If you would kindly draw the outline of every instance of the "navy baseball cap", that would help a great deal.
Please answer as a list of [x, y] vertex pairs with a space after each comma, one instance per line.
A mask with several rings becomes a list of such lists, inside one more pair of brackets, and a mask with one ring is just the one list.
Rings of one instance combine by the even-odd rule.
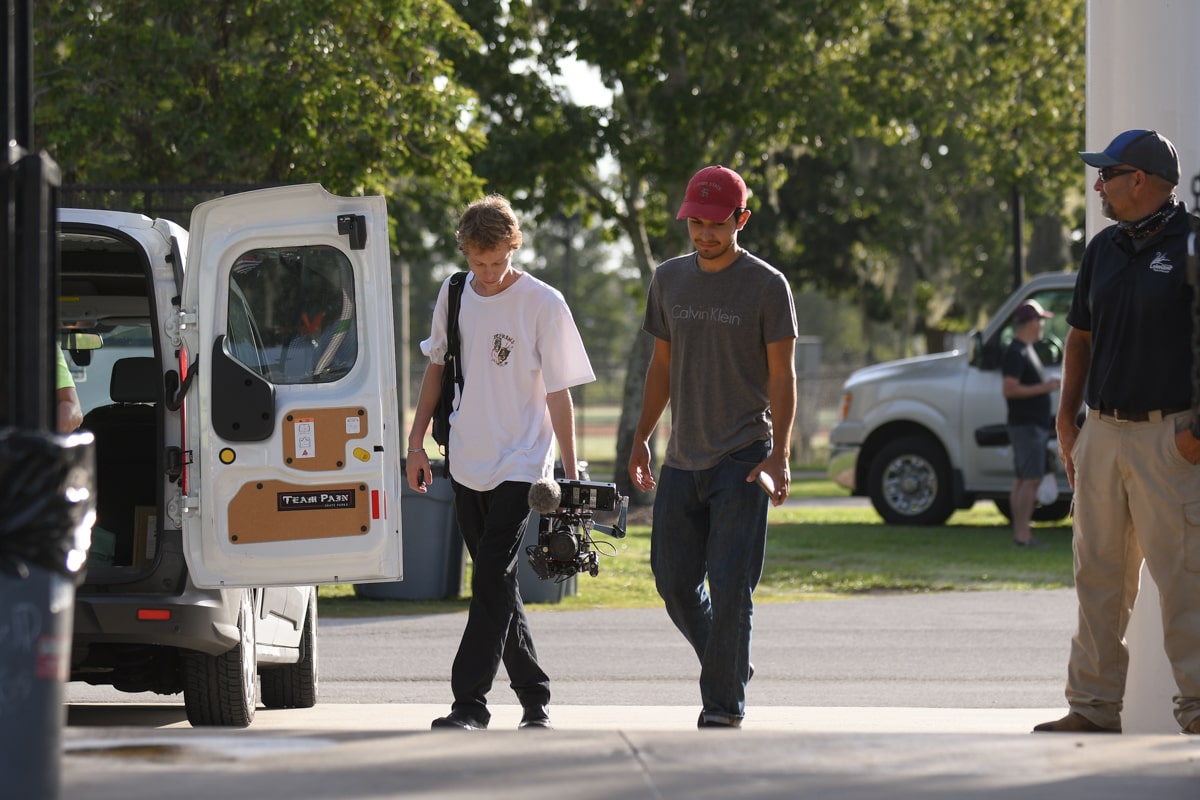
[[1126, 164], [1150, 174], [1159, 175], [1177, 186], [1180, 175], [1180, 165], [1176, 149], [1167, 138], [1153, 130], [1135, 129], [1122, 132], [1101, 152], [1079, 152], [1080, 156], [1088, 165], [1099, 168]]

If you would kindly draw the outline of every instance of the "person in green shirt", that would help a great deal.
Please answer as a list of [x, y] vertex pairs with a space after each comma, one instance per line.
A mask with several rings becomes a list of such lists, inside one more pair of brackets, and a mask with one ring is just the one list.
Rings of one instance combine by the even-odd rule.
[[71, 375], [62, 348], [57, 349], [56, 399], [56, 428], [57, 432], [64, 435], [70, 433], [79, 427], [83, 420], [83, 413], [73, 379]]

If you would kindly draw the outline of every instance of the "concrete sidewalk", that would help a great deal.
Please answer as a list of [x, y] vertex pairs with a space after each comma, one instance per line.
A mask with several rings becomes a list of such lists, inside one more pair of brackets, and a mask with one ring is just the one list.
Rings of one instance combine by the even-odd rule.
[[519, 710], [505, 680], [498, 677], [488, 732], [430, 731], [429, 722], [449, 710], [448, 676], [465, 617], [460, 614], [321, 620], [321, 701], [314, 709], [260, 710], [248, 730], [191, 729], [180, 698], [130, 695], [72, 684], [63, 746], [63, 800], [212, 800], [225, 797], [261, 800], [381, 800], [385, 798], [647, 798], [800, 798], [875, 799], [1043, 798], [1086, 800], [1200, 797], [1200, 738], [1180, 735], [1167, 712], [1166, 725], [1122, 736], [1031, 735], [1032, 725], [1064, 714], [1063, 683], [1076, 603], [1070, 590], [887, 595], [755, 606], [755, 677], [749, 688], [746, 722], [741, 731], [696, 730], [698, 663], [661, 609], [546, 611], [533, 614], [540, 659], [553, 677], [552, 731], [517, 731]]
[[252, 797], [259, 800], [414, 798], [763, 798], [1054, 798], [1060, 800], [1195, 797], [1200, 786], [1200, 736], [1033, 736], [1029, 724], [1061, 712], [1057, 709], [951, 709], [758, 707], [742, 731], [696, 731], [694, 708], [677, 706], [555, 706], [553, 731], [517, 731], [518, 706], [497, 706], [488, 732], [428, 731], [429, 720], [445, 711], [441, 705], [335, 704], [302, 711], [260, 712], [251, 730], [235, 731], [191, 730], [171, 706], [106, 706], [97, 710], [111, 726], [115, 710], [129, 727], [90, 729], [86, 720], [91, 706], [75, 707], [65, 743], [63, 800], [158, 800], [162, 798]]
[[[821, 734], [1029, 734], [1033, 724], [1062, 715], [1062, 709], [1012, 709], [812, 707], [777, 707], [751, 708], [741, 732]], [[324, 734], [369, 732], [383, 734], [430, 732], [430, 721], [447, 713], [443, 704], [321, 704], [309, 709], [272, 710], [260, 708], [250, 730], [211, 729], [206, 732], [244, 736], [250, 732], [294, 735], [300, 730]], [[555, 732], [639, 731], [667, 733], [696, 731], [697, 711], [693, 706], [552, 705], [551, 712]], [[89, 736], [89, 729], [121, 727], [122, 735], [165, 731], [186, 730], [201, 736], [204, 732], [190, 728], [182, 706], [159, 704], [140, 705], [116, 702], [71, 705], [66, 752], [89, 749], [96, 744], [96, 735]], [[478, 732], [482, 737], [516, 729], [523, 709], [515, 705], [490, 705], [493, 715], [488, 731]], [[100, 739], [110, 735], [106, 729]]]

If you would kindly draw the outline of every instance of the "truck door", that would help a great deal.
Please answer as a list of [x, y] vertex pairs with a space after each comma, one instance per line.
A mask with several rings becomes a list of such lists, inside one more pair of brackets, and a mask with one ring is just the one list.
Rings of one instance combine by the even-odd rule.
[[397, 579], [401, 577], [400, 448], [386, 207], [383, 197], [338, 198], [314, 184], [242, 193], [200, 204], [193, 212], [180, 312], [181, 371], [186, 374], [183, 412], [186, 444], [183, 510], [184, 547], [193, 582], [203, 588], [298, 585]]

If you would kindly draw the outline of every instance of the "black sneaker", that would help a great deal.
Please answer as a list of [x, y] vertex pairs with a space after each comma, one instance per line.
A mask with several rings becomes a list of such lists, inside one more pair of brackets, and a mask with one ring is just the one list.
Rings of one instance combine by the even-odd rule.
[[487, 722], [482, 722], [461, 711], [456, 710], [452, 710], [447, 716], [438, 718], [432, 721], [431, 729], [487, 730]]
[[723, 718], [709, 717], [702, 711], [697, 724], [700, 729], [710, 728], [723, 729], [740, 729], [741, 725], [741, 720], [736, 718]]
[[534, 706], [525, 709], [521, 720], [518, 726], [519, 729], [551, 729], [547, 706]]

